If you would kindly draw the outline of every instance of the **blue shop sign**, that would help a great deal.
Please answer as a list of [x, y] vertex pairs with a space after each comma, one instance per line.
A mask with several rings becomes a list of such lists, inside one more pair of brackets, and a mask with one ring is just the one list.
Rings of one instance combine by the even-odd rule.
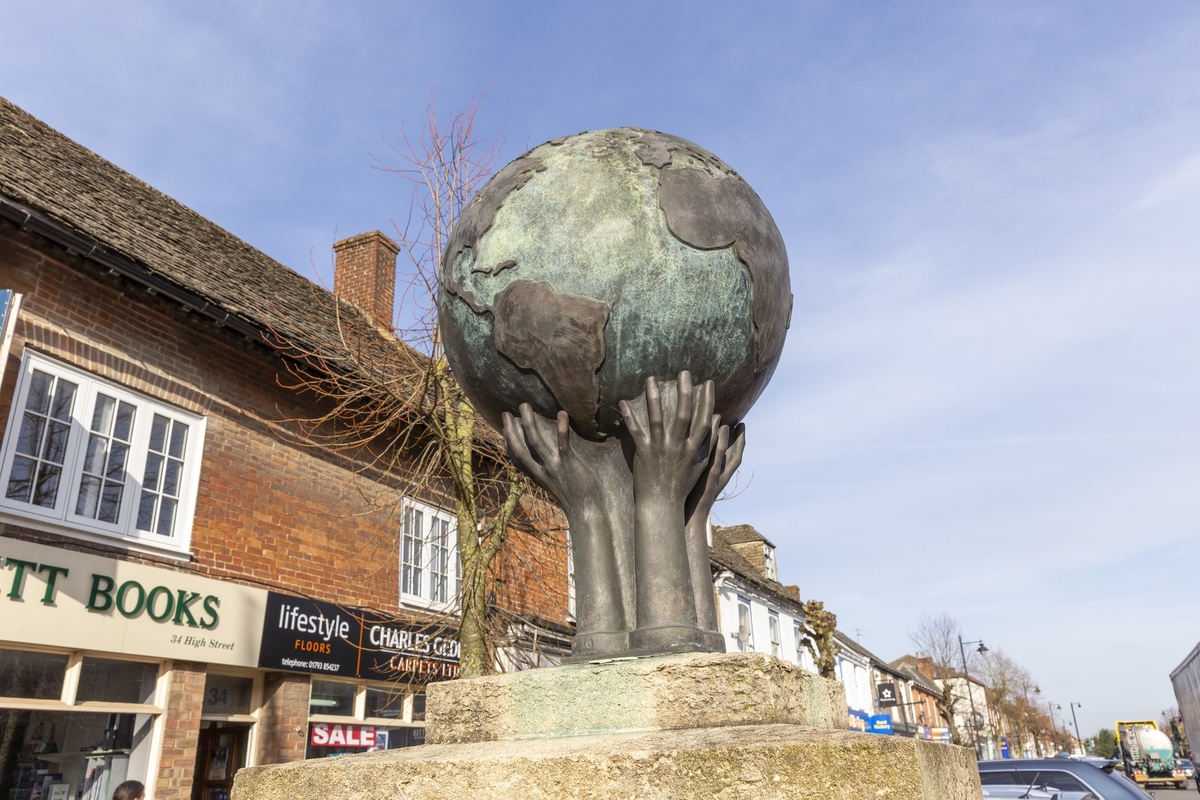
[[888, 735], [893, 735], [893, 730], [892, 719], [890, 715], [883, 714], [879, 715], [871, 715], [868, 730], [873, 733]]
[[1000, 737], [1000, 751], [1002, 759], [1011, 759], [1011, 755], [1009, 743], [1007, 737]]

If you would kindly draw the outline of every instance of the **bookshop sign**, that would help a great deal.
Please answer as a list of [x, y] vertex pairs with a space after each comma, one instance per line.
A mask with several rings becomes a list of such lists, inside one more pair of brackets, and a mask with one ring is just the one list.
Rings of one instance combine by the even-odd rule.
[[267, 591], [193, 575], [0, 536], [0, 615], [4, 620], [2, 639], [22, 643], [249, 667], [257, 667]]
[[454, 678], [458, 675], [459, 642], [442, 626], [425, 627], [399, 624], [376, 612], [273, 593], [268, 594], [266, 616], [263, 626], [259, 666], [265, 669], [294, 671], [335, 677], [409, 681], [421, 683]]

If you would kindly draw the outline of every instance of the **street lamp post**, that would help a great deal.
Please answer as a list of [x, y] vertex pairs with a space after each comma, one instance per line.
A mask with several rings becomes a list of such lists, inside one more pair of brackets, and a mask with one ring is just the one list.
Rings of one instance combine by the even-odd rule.
[[[1061, 704], [1048, 703], [1048, 709], [1055, 738], [1057, 738], [1057, 727], [1054, 712], [1056, 710], [1061, 711]], [[1065, 723], [1064, 725], [1064, 732], [1065, 730]]]
[[1081, 703], [1076, 703], [1073, 702], [1069, 703], [1076, 733], [1076, 739], [1082, 749], [1083, 744], [1078, 725], [1075, 709], [1083, 707]]
[[976, 753], [977, 759], [981, 758], [975, 721], [977, 714], [974, 702], [973, 692], [970, 681], [965, 653], [965, 644], [978, 644], [977, 652], [982, 654], [988, 651], [982, 640], [974, 640], [965, 642], [959, 634], [958, 639], [963, 663], [965, 683], [971, 710], [971, 729], [973, 749]]

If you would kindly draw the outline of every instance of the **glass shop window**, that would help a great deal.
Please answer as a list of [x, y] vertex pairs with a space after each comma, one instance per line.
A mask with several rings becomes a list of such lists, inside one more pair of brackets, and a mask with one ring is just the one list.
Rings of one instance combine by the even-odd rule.
[[0, 709], [0, 728], [8, 745], [5, 761], [0, 764], [0, 797], [22, 800], [49, 800], [54, 797], [108, 800], [118, 784], [129, 779], [146, 781], [148, 777], [154, 715], [136, 714], [85, 713], [66, 711]]
[[317, 758], [424, 744], [425, 695], [422, 688], [378, 683], [313, 680], [312, 684], [306, 758]]
[[76, 700], [80, 702], [150, 703], [153, 698], [157, 682], [158, 664], [130, 662], [84, 656]]
[[27, 699], [56, 700], [61, 698], [69, 657], [65, 654], [56, 654], [4, 649], [0, 649], [0, 697]]
[[412, 718], [414, 722], [425, 720], [426, 704], [426, 695], [423, 693], [418, 693], [413, 695], [413, 711]]
[[366, 717], [390, 719], [404, 719], [404, 705], [407, 694], [403, 689], [379, 688], [367, 687], [366, 692], [367, 705], [366, 710]]
[[355, 700], [357, 688], [356, 684], [313, 679], [312, 684], [310, 702], [310, 714], [341, 716], [355, 717]]
[[202, 710], [204, 715], [223, 715], [228, 716], [250, 714], [252, 709], [253, 678], [217, 675], [207, 675]]

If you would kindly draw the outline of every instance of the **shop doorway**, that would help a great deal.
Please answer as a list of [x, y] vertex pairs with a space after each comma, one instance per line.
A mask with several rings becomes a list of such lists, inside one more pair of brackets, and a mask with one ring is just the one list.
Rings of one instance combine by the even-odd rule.
[[197, 744], [197, 760], [191, 800], [229, 800], [236, 771], [245, 765], [250, 725], [212, 722], [202, 723]]

